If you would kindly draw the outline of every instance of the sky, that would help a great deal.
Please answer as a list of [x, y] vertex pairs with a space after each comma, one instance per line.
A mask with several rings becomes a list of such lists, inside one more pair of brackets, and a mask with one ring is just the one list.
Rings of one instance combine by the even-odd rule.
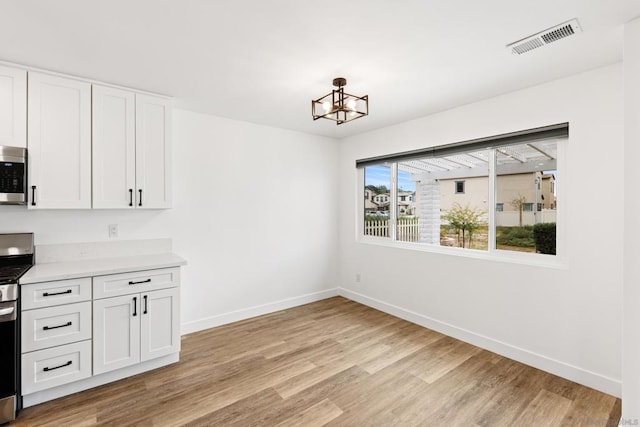
[[[383, 185], [390, 189], [391, 175], [391, 168], [383, 165], [376, 165], [372, 166], [365, 167], [365, 186], [370, 185], [378, 186]], [[404, 191], [415, 191], [415, 182], [411, 181], [409, 172], [398, 171], [398, 188]]]

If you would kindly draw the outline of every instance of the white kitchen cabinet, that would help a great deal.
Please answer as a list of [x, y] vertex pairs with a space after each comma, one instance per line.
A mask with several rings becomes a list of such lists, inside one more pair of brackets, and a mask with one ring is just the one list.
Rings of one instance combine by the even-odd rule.
[[171, 104], [168, 99], [149, 95], [137, 94], [130, 91], [95, 85], [93, 91], [93, 208], [139, 209], [171, 208], [171, 140], [170, 136]]
[[141, 360], [144, 361], [174, 353], [180, 351], [179, 289], [177, 288], [155, 291], [142, 294], [141, 339]]
[[93, 369], [94, 375], [126, 367], [140, 362], [140, 323], [139, 294], [95, 300], [93, 302], [93, 354], [94, 358]]
[[169, 289], [102, 299], [93, 301], [94, 325], [94, 362], [93, 367], [95, 375], [111, 371], [170, 354], [180, 352], [179, 315], [179, 288]]
[[25, 70], [3, 66], [0, 66], [0, 145], [19, 147], [27, 148], [27, 73]]
[[91, 303], [88, 301], [79, 303], [55, 306], [24, 311], [22, 315], [22, 352], [28, 352], [90, 339], [92, 331], [91, 323]]
[[[93, 326], [94, 358], [94, 374], [104, 373], [178, 352], [180, 352], [179, 287], [172, 287], [167, 289], [149, 290], [148, 286], [178, 286], [178, 282], [161, 280], [156, 283], [156, 279], [173, 272], [177, 278], [178, 268], [171, 268], [135, 273], [127, 273], [94, 277]], [[117, 294], [129, 288], [129, 294], [104, 298], [105, 293], [100, 291], [106, 288]], [[138, 293], [130, 293], [141, 289], [145, 289]]]
[[75, 209], [91, 208], [91, 84], [82, 81], [34, 72], [28, 72], [28, 141], [27, 145], [29, 152], [29, 199], [28, 208], [33, 209], [46, 209], [50, 208]]
[[137, 207], [154, 209], [171, 207], [172, 199], [171, 176], [171, 100], [164, 98], [136, 93], [136, 187]]
[[135, 193], [136, 188], [135, 177], [136, 170], [135, 135], [135, 94], [129, 91], [96, 85], [93, 86], [92, 113], [93, 117], [92, 142], [93, 189], [92, 194], [93, 208], [114, 208], [123, 209], [135, 207]]
[[54, 347], [22, 354], [22, 393], [25, 395], [75, 382], [91, 377], [91, 339], [71, 344]]

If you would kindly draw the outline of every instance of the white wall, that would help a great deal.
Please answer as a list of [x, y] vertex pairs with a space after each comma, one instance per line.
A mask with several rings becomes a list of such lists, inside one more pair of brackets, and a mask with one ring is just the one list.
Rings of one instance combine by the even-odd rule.
[[624, 177], [627, 196], [624, 201], [625, 218], [624, 223], [625, 236], [624, 241], [624, 273], [623, 380], [623, 400], [622, 411], [624, 419], [635, 420], [640, 419], [640, 305], [640, 270], [637, 263], [640, 258], [640, 222], [638, 218], [640, 210], [640, 198], [637, 193], [638, 183], [640, 183], [640, 170], [637, 165], [640, 154], [640, 18], [625, 26], [624, 65], [625, 97], [625, 148]]
[[[348, 296], [532, 365], [616, 395], [621, 393], [621, 336], [623, 211], [610, 210], [608, 221], [602, 221], [593, 202], [605, 194], [609, 200], [623, 200], [623, 80], [621, 63], [610, 66], [343, 140], [340, 147], [340, 274], [341, 292]], [[566, 269], [531, 266], [359, 243], [355, 241], [356, 199], [362, 192], [356, 185], [355, 159], [449, 143], [552, 124], [566, 121], [570, 123], [567, 170], [559, 172], [563, 198], [559, 203], [568, 212], [566, 225], [568, 264]], [[361, 278], [360, 284], [355, 281], [357, 272]]]
[[169, 210], [145, 211], [69, 210], [27, 211], [25, 207], [0, 206], [0, 232], [31, 231], [35, 233], [36, 244], [97, 241], [108, 240], [108, 224], [118, 224], [120, 240], [166, 237], [173, 237], [174, 251], [189, 261], [182, 274], [182, 330], [187, 332], [335, 294], [337, 265], [337, 210], [333, 202], [337, 189], [337, 142], [332, 139], [209, 116], [176, 109], [174, 113], [173, 166], [174, 209]]

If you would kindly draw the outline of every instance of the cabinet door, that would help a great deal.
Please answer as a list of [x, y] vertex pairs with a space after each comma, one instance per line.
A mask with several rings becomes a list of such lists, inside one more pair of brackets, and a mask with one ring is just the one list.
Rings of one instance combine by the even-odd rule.
[[140, 295], [136, 294], [93, 301], [93, 343], [94, 347], [93, 356], [94, 375], [126, 367], [140, 362]]
[[170, 289], [150, 292], [142, 294], [141, 308], [142, 312], [141, 323], [141, 360], [144, 361], [170, 354], [175, 353], [180, 351], [180, 344], [179, 287]]
[[26, 71], [8, 67], [0, 66], [0, 145], [3, 145], [26, 148], [27, 144], [26, 136], [27, 134], [27, 124], [26, 120], [27, 108], [27, 92]]
[[30, 201], [28, 207], [32, 209], [61, 208], [77, 209], [91, 207], [91, 84], [71, 79], [30, 72], [28, 76], [29, 81], [28, 102], [28, 132]]
[[170, 208], [172, 199], [171, 192], [171, 104], [169, 99], [140, 94], [136, 94], [136, 190], [137, 208]]
[[134, 205], [135, 177], [135, 94], [128, 91], [94, 85], [92, 104], [93, 130], [92, 128], [93, 142], [92, 162], [93, 170], [93, 189], [92, 194], [93, 208], [104, 208], [133, 209]]

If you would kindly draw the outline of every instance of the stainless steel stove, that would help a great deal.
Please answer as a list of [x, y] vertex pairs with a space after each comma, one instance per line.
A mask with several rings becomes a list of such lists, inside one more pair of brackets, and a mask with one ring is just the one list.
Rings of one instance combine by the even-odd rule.
[[33, 233], [17, 233], [15, 234], [0, 234], [0, 424], [14, 420], [19, 407], [20, 385], [20, 319], [19, 315], [20, 311], [19, 290], [18, 280], [34, 263]]

